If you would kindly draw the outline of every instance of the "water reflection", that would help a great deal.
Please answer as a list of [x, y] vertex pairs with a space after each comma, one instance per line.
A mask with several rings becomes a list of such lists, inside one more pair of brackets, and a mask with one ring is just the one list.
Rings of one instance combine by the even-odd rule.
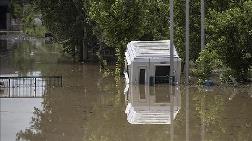
[[34, 114], [33, 111], [36, 109], [42, 109], [42, 104], [41, 104], [43, 100], [42, 98], [33, 99], [15, 98], [0, 98], [0, 120], [1, 118], [0, 125], [0, 140], [3, 141], [15, 141], [16, 139], [16, 135], [20, 130], [21, 129], [28, 128]]
[[143, 85], [130, 85], [128, 91], [125, 96], [126, 97], [127, 105], [125, 112], [127, 115], [127, 119], [129, 123], [134, 124], [171, 124], [171, 121], [174, 120], [181, 107], [181, 101], [180, 90], [178, 86], [160, 85], [153, 86]]
[[[123, 94], [123, 88], [124, 84], [120, 79], [116, 79], [107, 73], [100, 73], [98, 65], [86, 64], [76, 64], [59, 62], [58, 57], [53, 48], [42, 46], [37, 48], [31, 43], [23, 42], [21, 46], [9, 54], [0, 59], [0, 74], [18, 74], [18, 76], [26, 76], [30, 72], [38, 72], [45, 76], [60, 75], [64, 77], [64, 87], [46, 87], [41, 98], [0, 98], [1, 108], [0, 112], [1, 118], [1, 140], [6, 141], [18, 140], [41, 141], [53, 141], [57, 140], [64, 141], [119, 141], [192, 141], [202, 141], [206, 140], [221, 141], [227, 141], [234, 140], [241, 141], [252, 140], [252, 114], [251, 110], [252, 104], [252, 85], [241, 87], [213, 87], [212, 90], [206, 90], [196, 87], [187, 87], [188, 95], [184, 86], [170, 88], [169, 86], [159, 85], [154, 87], [138, 86], [129, 86], [127, 95]], [[126, 106], [128, 114], [135, 115], [135, 118], [129, 118], [125, 113]], [[149, 121], [149, 114], [154, 118]], [[142, 112], [148, 116], [141, 116]], [[130, 124], [127, 119], [131, 122], [136, 124]], [[153, 126], [154, 122], [158, 123]]]
[[[36, 81], [36, 87], [34, 86], [35, 80], [31, 79], [22, 79], [0, 80], [2, 82], [0, 87], [0, 140], [4, 141], [25, 140], [23, 139], [17, 139], [18, 134], [21, 130], [25, 130], [30, 128], [31, 123], [34, 119], [38, 120], [35, 115], [39, 111], [43, 111], [44, 100], [44, 96], [48, 90], [47, 86], [49, 82], [39, 78]], [[2, 40], [0, 38], [0, 77], [10, 77], [33, 76], [56, 75], [57, 68], [50, 69], [52, 65], [49, 65], [56, 62], [59, 55], [59, 53], [55, 53], [56, 47], [52, 45], [46, 46], [42, 40], [26, 40], [26, 41], [10, 38], [12, 39]], [[34, 125], [31, 130], [33, 134], [38, 134], [37, 130], [33, 130], [35, 125]]]
[[[207, 91], [199, 87], [185, 87], [185, 106], [186, 110], [185, 113], [185, 117], [186, 125], [185, 123], [186, 133], [186, 140], [193, 140], [197, 139], [202, 141], [207, 140], [248, 140], [252, 139], [252, 136], [249, 134], [252, 133], [250, 128], [252, 124], [251, 112], [249, 112], [252, 105], [252, 100], [250, 96], [251, 91], [248, 90], [252, 87], [248, 85], [243, 87], [212, 87], [211, 91]], [[199, 132], [196, 135], [195, 132]]]

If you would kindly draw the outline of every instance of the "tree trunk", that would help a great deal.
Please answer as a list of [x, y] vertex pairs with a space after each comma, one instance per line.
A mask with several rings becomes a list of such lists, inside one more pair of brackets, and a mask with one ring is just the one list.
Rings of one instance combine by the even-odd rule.
[[83, 37], [82, 50], [82, 54], [83, 58], [82, 56], [82, 61], [86, 62], [88, 58], [88, 54], [87, 43], [86, 41], [88, 40], [86, 40], [87, 38], [86, 39], [87, 35], [86, 31], [87, 33], [86, 28], [84, 24], [84, 28], [83, 33], [84, 34]]

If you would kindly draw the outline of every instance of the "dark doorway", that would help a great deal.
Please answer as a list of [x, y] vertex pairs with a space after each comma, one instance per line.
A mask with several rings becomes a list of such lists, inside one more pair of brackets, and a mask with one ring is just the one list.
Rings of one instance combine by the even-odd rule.
[[7, 29], [7, 16], [6, 15], [8, 11], [8, 6], [0, 6], [0, 29]]
[[155, 75], [155, 83], [169, 83], [170, 66], [156, 66]]
[[139, 80], [139, 84], [145, 84], [145, 69], [140, 69]]

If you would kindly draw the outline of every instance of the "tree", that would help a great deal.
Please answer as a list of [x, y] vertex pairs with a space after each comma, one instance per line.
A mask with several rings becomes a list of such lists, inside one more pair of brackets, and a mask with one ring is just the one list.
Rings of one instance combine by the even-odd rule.
[[115, 48], [117, 59], [117, 67], [116, 73], [120, 73], [122, 71], [119, 69], [123, 67], [124, 57], [124, 52], [126, 48], [127, 43], [133, 40], [153, 40], [168, 39], [168, 26], [169, 28], [168, 18], [169, 8], [168, 3], [160, 0], [156, 1], [136, 0], [114, 0], [110, 1], [104, 0], [90, 0], [89, 15], [90, 19], [94, 21], [96, 26], [95, 32], [101, 42], [103, 42], [110, 47]]
[[17, 19], [18, 18], [22, 18], [23, 15], [22, 14], [23, 9], [22, 4], [20, 1], [16, 0], [12, 0], [11, 3], [11, 5], [10, 12], [13, 18]]
[[[252, 63], [251, 60], [251, 50], [252, 52], [251, 41], [252, 41], [251, 36], [252, 23], [251, 18], [251, 1], [249, 0], [232, 1], [228, 0], [213, 0], [211, 1], [205, 1], [206, 5], [206, 33], [206, 46], [217, 52], [218, 56], [220, 56], [225, 66], [231, 68], [235, 77], [243, 80], [247, 78], [248, 70]], [[193, 62], [198, 58], [201, 51], [200, 42], [200, 0], [195, 0], [190, 2], [190, 58]], [[178, 50], [180, 56], [184, 61], [185, 57], [185, 49], [184, 45], [185, 39], [185, 1], [181, 1], [175, 0], [175, 44]]]
[[87, 46], [91, 43], [89, 42], [94, 42], [91, 28], [92, 28], [91, 24], [87, 21], [87, 10], [86, 12], [87, 3], [84, 2], [86, 1], [78, 0], [66, 0], [62, 1], [48, 0], [47, 1], [41, 0], [33, 0], [33, 1], [37, 7], [37, 9], [41, 12], [43, 19], [43, 24], [47, 27], [50, 32], [52, 32], [58, 42], [62, 43], [64, 47], [65, 51], [75, 56], [77, 51], [79, 53], [79, 57], [81, 61], [82, 61], [88, 58], [83, 53], [83, 48], [85, 51], [86, 54], [87, 52]]
[[252, 64], [252, 18], [252, 1], [248, 0], [236, 6], [224, 11], [220, 12], [215, 10], [211, 10], [209, 14], [208, 24], [209, 40], [207, 46], [216, 50], [224, 64], [232, 70], [234, 75], [237, 80], [243, 81], [248, 78], [248, 71]]
[[219, 61], [219, 57], [215, 50], [212, 50], [208, 48], [202, 50], [198, 58], [195, 62], [195, 68], [192, 69], [193, 74], [199, 79], [198, 83], [201, 84], [203, 84], [204, 81], [210, 78], [211, 74], [212, 74], [213, 70], [215, 70], [223, 66], [220, 60]]
[[[198, 58], [201, 51], [200, 41], [201, 37], [200, 36], [201, 31], [200, 10], [200, 5], [201, 0], [192, 0], [190, 3], [190, 51], [189, 49], [190, 55], [190, 60], [194, 61]], [[175, 0], [174, 2], [175, 6], [174, 10], [175, 34], [175, 44], [178, 50], [179, 54], [183, 61], [185, 60], [185, 0]], [[205, 0], [206, 5], [205, 9], [206, 13], [206, 19], [210, 18], [209, 17], [209, 10], [214, 9], [221, 12], [222, 11], [230, 7], [231, 6], [235, 5], [234, 2], [230, 2], [229, 0], [215, 0], [209, 1]]]

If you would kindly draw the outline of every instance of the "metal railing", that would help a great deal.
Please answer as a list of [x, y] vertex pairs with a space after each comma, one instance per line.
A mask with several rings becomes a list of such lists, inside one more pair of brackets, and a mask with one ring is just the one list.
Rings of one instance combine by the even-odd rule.
[[62, 76], [19, 76], [17, 77], [0, 77], [0, 98], [37, 98], [42, 97], [46, 89], [46, 87], [62, 87], [63, 85], [63, 80]]
[[63, 76], [19, 76], [17, 77], [0, 77], [0, 87], [5, 88], [22, 87], [61, 87], [63, 86], [62, 77]]

